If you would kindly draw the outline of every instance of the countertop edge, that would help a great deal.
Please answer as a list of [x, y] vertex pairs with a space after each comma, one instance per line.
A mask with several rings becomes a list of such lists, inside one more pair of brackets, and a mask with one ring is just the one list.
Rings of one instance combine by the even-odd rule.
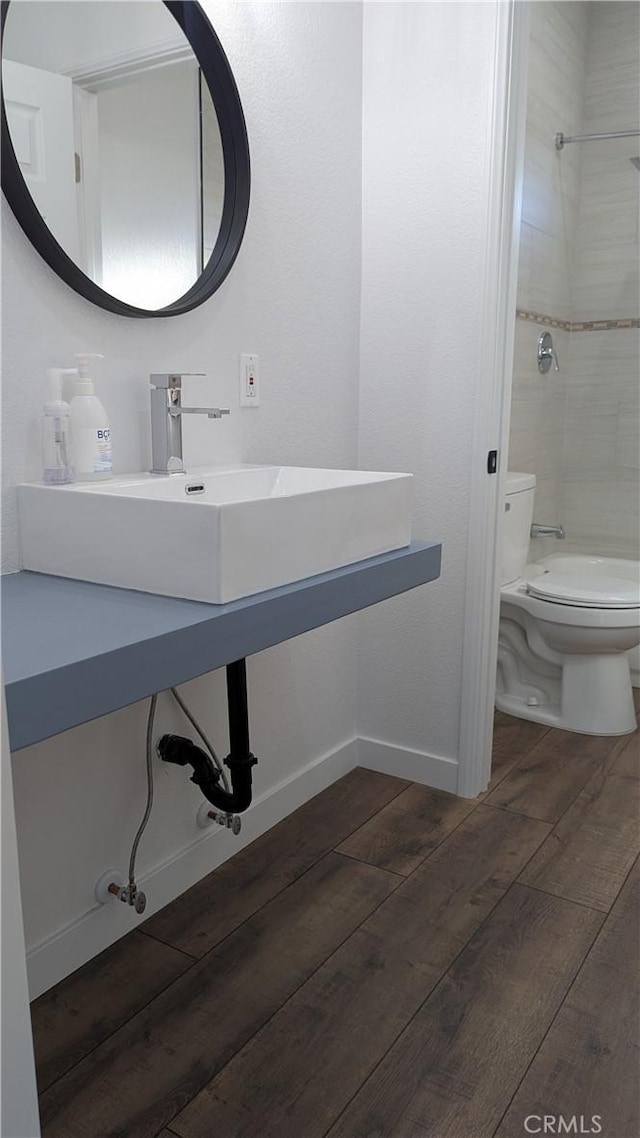
[[[442, 548], [439, 542], [415, 542], [405, 549], [398, 550], [229, 605], [185, 607], [185, 623], [101, 652], [100, 645], [76, 658], [42, 669], [35, 651], [33, 667], [12, 679], [11, 657], [12, 645], [21, 634], [20, 611], [12, 613], [10, 621], [3, 621], [3, 651], [8, 724], [11, 748], [15, 751], [136, 702], [154, 693], [184, 682], [380, 602], [439, 578]], [[33, 609], [33, 578], [45, 575], [28, 573], [13, 575], [12, 601], [19, 597], [23, 583], [14, 578], [30, 578], [29, 629], [37, 626], [37, 614]], [[130, 610], [132, 593], [105, 586], [90, 586], [97, 601], [104, 595], [112, 611], [120, 592], [125, 593]], [[74, 589], [87, 584], [68, 580], [62, 593], [73, 606]], [[164, 598], [153, 598], [159, 601], [158, 612], [162, 613]], [[61, 627], [66, 614], [60, 613]], [[171, 610], [175, 621], [175, 604]]]

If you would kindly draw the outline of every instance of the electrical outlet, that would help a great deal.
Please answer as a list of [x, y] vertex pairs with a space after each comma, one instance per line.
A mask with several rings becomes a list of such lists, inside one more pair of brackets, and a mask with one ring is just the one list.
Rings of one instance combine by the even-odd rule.
[[240, 354], [240, 373], [239, 380], [240, 384], [239, 395], [240, 406], [250, 408], [260, 406], [259, 356], [252, 354]]

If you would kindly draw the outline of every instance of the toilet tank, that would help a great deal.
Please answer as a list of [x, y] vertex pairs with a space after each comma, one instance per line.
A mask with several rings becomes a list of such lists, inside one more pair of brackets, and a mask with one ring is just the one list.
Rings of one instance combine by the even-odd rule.
[[536, 479], [534, 474], [507, 471], [505, 501], [502, 535], [502, 562], [501, 581], [503, 585], [511, 583], [519, 577], [527, 563], [535, 493]]

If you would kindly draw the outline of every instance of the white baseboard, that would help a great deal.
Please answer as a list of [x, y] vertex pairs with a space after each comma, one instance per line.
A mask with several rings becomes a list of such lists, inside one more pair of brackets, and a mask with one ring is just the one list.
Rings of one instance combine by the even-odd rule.
[[328, 754], [322, 756], [287, 778], [256, 799], [243, 821], [242, 833], [236, 838], [217, 826], [199, 833], [193, 842], [140, 878], [139, 884], [147, 894], [148, 904], [145, 913], [139, 918], [131, 908], [115, 901], [93, 908], [68, 925], [29, 949], [27, 953], [27, 966], [30, 1000], [34, 999], [152, 915], [315, 795], [358, 765], [358, 741], [353, 739]]
[[360, 736], [357, 740], [357, 765], [452, 793], [457, 793], [458, 777], [458, 761], [403, 747], [393, 745]]
[[357, 765], [453, 793], [457, 791], [458, 763], [453, 760], [365, 738], [354, 738], [328, 754], [322, 756], [282, 781], [254, 801], [250, 811], [244, 816], [241, 834], [237, 838], [217, 827], [201, 832], [190, 845], [182, 849], [139, 879], [139, 885], [147, 893], [148, 903], [145, 913], [139, 918], [129, 907], [115, 901], [95, 907], [28, 950], [27, 963], [30, 999], [34, 999], [130, 931], [310, 799]]

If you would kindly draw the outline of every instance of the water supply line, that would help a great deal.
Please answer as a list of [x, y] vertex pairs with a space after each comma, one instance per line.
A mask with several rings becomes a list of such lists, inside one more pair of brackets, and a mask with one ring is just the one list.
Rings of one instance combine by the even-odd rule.
[[[211, 743], [175, 687], [170, 689], [176, 702], [207, 749], [208, 754], [188, 739], [174, 735], [165, 735], [159, 741], [157, 749], [161, 759], [181, 765], [191, 764], [194, 769], [192, 780], [222, 813], [208, 811], [210, 819], [238, 834], [241, 824], [237, 814], [247, 809], [251, 802], [252, 792], [251, 768], [258, 761], [249, 751], [245, 660], [241, 660], [227, 667], [228, 700], [231, 753], [226, 761], [231, 773], [231, 787], [224, 769]], [[152, 811], [154, 792], [153, 763], [153, 734], [158, 696], [157, 692], [151, 697], [146, 732], [146, 761], [147, 799], [144, 813], [131, 848], [127, 884], [112, 879], [116, 874], [110, 871], [99, 880], [95, 894], [102, 903], [113, 896], [135, 908], [138, 915], [145, 911], [147, 897], [137, 886], [135, 876], [137, 852]]]
[[153, 728], [157, 703], [157, 692], [151, 698], [147, 724], [146, 743], [147, 800], [144, 814], [133, 843], [129, 863], [129, 881], [125, 889], [127, 896], [123, 899], [135, 907], [137, 913], [142, 913], [146, 905], [146, 897], [144, 893], [138, 891], [135, 881], [135, 864], [139, 844], [149, 819], [152, 810], [154, 789], [153, 779], [152, 748]]
[[[158, 697], [156, 692], [151, 698], [147, 722], [146, 739], [146, 755], [147, 799], [144, 814], [133, 842], [129, 863], [129, 877], [127, 885], [123, 885], [116, 881], [112, 881], [106, 885], [106, 896], [111, 895], [135, 908], [137, 913], [141, 914], [146, 909], [146, 896], [143, 891], [138, 890], [135, 880], [135, 864], [139, 845], [150, 816], [153, 804], [154, 791], [152, 758], [153, 754], [152, 744], [154, 723]], [[101, 901], [102, 878], [97, 887], [97, 895]]]

